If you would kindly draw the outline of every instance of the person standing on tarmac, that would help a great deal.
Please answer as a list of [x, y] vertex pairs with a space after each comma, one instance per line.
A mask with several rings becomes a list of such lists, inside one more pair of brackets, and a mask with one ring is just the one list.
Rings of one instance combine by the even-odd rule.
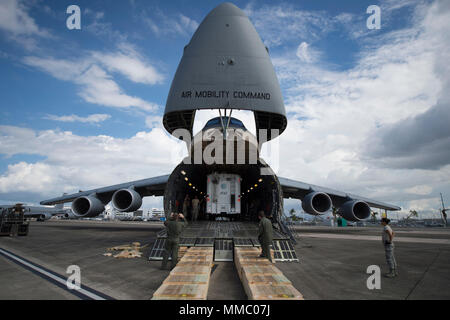
[[386, 261], [389, 267], [390, 271], [389, 273], [385, 274], [385, 277], [392, 278], [398, 276], [396, 260], [394, 254], [394, 242], [393, 244], [394, 233], [392, 229], [389, 225], [390, 220], [386, 218], [381, 218], [381, 224], [383, 225], [382, 240], [384, 246], [386, 258]]
[[272, 263], [272, 259], [270, 249], [273, 239], [273, 229], [271, 221], [267, 218], [266, 217], [264, 211], [259, 211], [258, 216], [259, 220], [260, 218], [258, 239], [261, 245], [262, 251], [261, 255], [259, 256], [262, 258], [267, 258]]
[[[167, 237], [165, 245], [165, 249], [161, 269], [164, 270], [167, 268], [168, 258], [170, 254], [171, 257], [171, 266], [170, 270], [174, 268], [178, 261], [178, 253], [180, 236], [183, 230], [187, 225], [187, 221], [183, 214], [177, 214], [171, 213], [169, 220], [164, 223], [166, 227], [167, 233]], [[184, 221], [180, 221], [181, 218]]]

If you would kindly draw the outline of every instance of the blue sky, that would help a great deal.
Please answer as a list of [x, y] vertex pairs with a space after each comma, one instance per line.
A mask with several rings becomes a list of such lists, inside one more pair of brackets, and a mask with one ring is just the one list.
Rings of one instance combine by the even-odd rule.
[[[0, 201], [21, 201], [33, 203], [58, 194], [171, 172], [176, 163], [170, 153], [182, 147], [162, 129], [160, 121], [171, 82], [185, 46], [201, 21], [220, 1], [75, 1], [4, 0], [0, 6]], [[331, 187], [399, 204], [406, 210], [412, 208], [431, 213], [437, 210], [439, 192], [450, 193], [449, 156], [442, 149], [447, 149], [450, 135], [446, 129], [434, 130], [433, 121], [446, 118], [448, 79], [445, 64], [449, 47], [448, 7], [444, 1], [300, 1], [234, 1], [248, 16], [269, 49], [282, 89], [289, 118], [288, 129], [278, 142], [280, 150], [279, 174], [303, 181]], [[381, 30], [367, 30], [367, 6], [376, 4], [381, 7]], [[81, 30], [68, 30], [66, 8], [74, 3], [81, 8]], [[148, 199], [146, 206], [160, 206], [161, 199]], [[426, 128], [420, 137], [410, 133]]]

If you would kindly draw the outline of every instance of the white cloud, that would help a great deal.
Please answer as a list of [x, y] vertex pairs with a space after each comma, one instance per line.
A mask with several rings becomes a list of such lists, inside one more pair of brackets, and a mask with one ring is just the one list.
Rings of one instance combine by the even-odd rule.
[[148, 128], [162, 127], [162, 118], [161, 116], [157, 116], [153, 115], [151, 116], [147, 116], [145, 119], [145, 123]]
[[20, 45], [25, 49], [29, 51], [37, 50], [38, 46], [38, 40], [46, 38], [53, 38], [53, 35], [47, 30], [39, 27], [33, 18], [29, 14], [29, 9], [24, 1], [16, 0], [2, 0], [0, 3], [0, 31], [3, 31], [6, 35], [7, 39], [14, 41]]
[[61, 116], [51, 115], [47, 115], [44, 119], [63, 122], [71, 122], [92, 123], [99, 123], [105, 121], [110, 118], [111, 118], [111, 116], [107, 114], [93, 114], [86, 117], [81, 117], [77, 115], [72, 114], [72, 115]]
[[303, 62], [307, 63], [311, 63], [317, 61], [318, 59], [319, 52], [311, 48], [309, 44], [305, 42], [302, 42], [298, 47], [296, 53], [297, 57]]
[[192, 19], [182, 14], [179, 15], [180, 20], [180, 24], [186, 29], [191, 32], [195, 31], [198, 27], [199, 25], [199, 23]]
[[248, 15], [262, 39], [267, 46], [283, 46], [292, 41], [298, 42], [303, 40], [310, 42], [318, 39], [334, 28], [334, 21], [328, 14], [322, 11], [314, 11], [298, 10], [293, 5], [285, 4], [255, 6], [252, 2], [244, 8], [244, 12]]
[[133, 107], [137, 107], [147, 111], [155, 111], [158, 109], [157, 105], [145, 101], [137, 97], [135, 97], [124, 94], [116, 82], [102, 69], [98, 65], [93, 65], [76, 79], [76, 83], [81, 84], [82, 88], [79, 93], [82, 98], [88, 102], [101, 105], [122, 108]]
[[106, 67], [111, 72], [117, 72], [125, 76], [130, 80], [137, 83], [141, 83], [153, 85], [162, 83], [165, 77], [157, 71], [153, 66], [145, 61], [137, 52], [133, 47], [126, 43], [122, 43], [118, 52], [111, 54], [96, 52], [92, 53], [93, 58], [99, 63]]
[[16, 0], [2, 0], [0, 3], [0, 28], [15, 35], [34, 35], [47, 37], [49, 34], [48, 32], [38, 27], [33, 18], [29, 16], [28, 11], [24, 4], [20, 1]]
[[37, 155], [47, 158], [36, 163], [19, 162], [8, 166], [7, 171], [0, 175], [0, 194], [6, 194], [18, 191], [36, 194], [43, 198], [56, 196], [63, 192], [74, 192], [102, 186], [171, 173], [176, 164], [182, 161], [182, 157], [170, 160], [171, 152], [178, 151], [181, 155], [186, 150], [184, 143], [172, 138], [161, 128], [155, 128], [148, 132], [139, 132], [131, 138], [121, 139], [103, 135], [97, 136], [84, 137], [68, 132], [48, 130], [39, 132], [29, 129], [11, 126], [0, 126], [0, 152], [7, 157], [20, 154]]
[[122, 44], [118, 52], [112, 53], [92, 52], [88, 55], [78, 60], [60, 59], [49, 57], [43, 57], [29, 56], [24, 58], [24, 63], [44, 71], [58, 79], [72, 82], [80, 86], [79, 94], [85, 101], [96, 104], [112, 107], [124, 108], [135, 107], [148, 111], [155, 111], [160, 107], [155, 104], [136, 97], [125, 94], [110, 74], [105, 71], [103, 67], [112, 72], [117, 72], [123, 75], [133, 82], [149, 84], [161, 83], [164, 77], [152, 66], [141, 57], [132, 47]]
[[196, 30], [199, 25], [196, 21], [182, 14], [179, 14], [175, 16], [169, 16], [160, 11], [158, 11], [150, 17], [145, 11], [142, 18], [147, 25], [154, 34], [158, 36], [166, 36], [170, 35], [179, 36], [189, 36]]
[[427, 185], [419, 185], [406, 189], [405, 192], [406, 192], [419, 195], [429, 195], [432, 191], [432, 187], [431, 187]]
[[[43, 190], [48, 186], [50, 186], [56, 182], [54, 175], [52, 171], [52, 167], [43, 163], [30, 164], [25, 162], [20, 162], [16, 164], [9, 165], [6, 174], [0, 176], [0, 192], [10, 192], [12, 189], [16, 192], [36, 192], [32, 190]], [[22, 180], [22, 184], [18, 182]], [[23, 182], [27, 181], [27, 183]]]
[[105, 13], [102, 11], [94, 11], [88, 8], [85, 8], [83, 14], [83, 25], [82, 29], [100, 38], [105, 39], [109, 39], [113, 41], [117, 41], [122, 42], [127, 41], [128, 35], [125, 33], [114, 29], [112, 23], [105, 21]]

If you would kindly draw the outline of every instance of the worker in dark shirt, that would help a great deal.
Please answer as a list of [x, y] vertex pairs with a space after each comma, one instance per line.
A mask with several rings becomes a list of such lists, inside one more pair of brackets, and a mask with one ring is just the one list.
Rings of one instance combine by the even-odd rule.
[[259, 211], [258, 216], [259, 220], [260, 218], [258, 239], [261, 245], [262, 251], [260, 257], [263, 257], [269, 259], [272, 263], [272, 259], [270, 249], [270, 245], [272, 244], [273, 238], [273, 229], [271, 221], [267, 218], [266, 217], [264, 211]]
[[187, 226], [187, 222], [183, 214], [177, 214], [171, 213], [169, 220], [164, 223], [166, 227], [167, 233], [167, 239], [165, 245], [165, 250], [162, 263], [161, 269], [166, 269], [169, 255], [171, 256], [171, 270], [175, 267], [178, 261], [178, 252], [179, 246], [180, 236], [183, 230]]

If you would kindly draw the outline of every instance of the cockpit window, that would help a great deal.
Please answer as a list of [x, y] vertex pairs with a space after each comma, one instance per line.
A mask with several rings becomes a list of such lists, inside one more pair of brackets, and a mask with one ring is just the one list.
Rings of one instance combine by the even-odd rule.
[[216, 118], [209, 120], [206, 125], [207, 126], [217, 125], [220, 124], [220, 120], [219, 118]]
[[[222, 125], [221, 124], [221, 122], [220, 117], [218, 117], [210, 120], [209, 120], [205, 126], [205, 128]], [[243, 129], [245, 129], [245, 127], [243, 123], [239, 120], [235, 118], [231, 118], [230, 121], [230, 126], [239, 127]], [[228, 123], [228, 117], [223, 117], [223, 121], [226, 123], [224, 124]]]
[[239, 120], [234, 118], [231, 118], [231, 119], [230, 123], [237, 126], [244, 127], [243, 123]]

